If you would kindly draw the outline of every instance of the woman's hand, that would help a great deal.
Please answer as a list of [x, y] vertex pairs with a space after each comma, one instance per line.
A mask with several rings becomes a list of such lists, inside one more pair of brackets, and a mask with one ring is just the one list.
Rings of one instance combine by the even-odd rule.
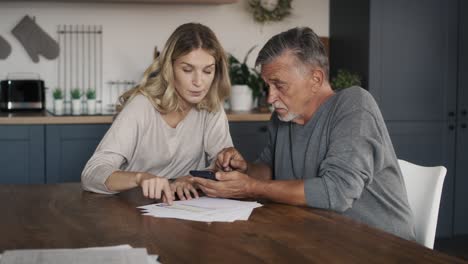
[[195, 187], [194, 188], [193, 177], [191, 176], [185, 176], [177, 178], [174, 182], [170, 183], [170, 187], [174, 196], [174, 198], [176, 193], [180, 200], [189, 200], [193, 198], [199, 198], [198, 193]]
[[163, 199], [163, 201], [171, 205], [174, 199], [173, 194], [169, 182], [166, 178], [157, 176], [147, 173], [137, 173], [137, 183], [141, 188], [144, 196], [151, 199]]

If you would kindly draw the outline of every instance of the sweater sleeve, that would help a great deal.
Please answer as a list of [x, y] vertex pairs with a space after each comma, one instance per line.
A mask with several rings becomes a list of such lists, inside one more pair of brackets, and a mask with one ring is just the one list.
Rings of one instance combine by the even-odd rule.
[[229, 126], [227, 117], [225, 112], [222, 106], [219, 111], [208, 114], [207, 120], [205, 128], [205, 132], [203, 136], [204, 140], [204, 146], [207, 157], [208, 166], [211, 167], [216, 160], [218, 153], [225, 148], [233, 146], [232, 139], [229, 130]]
[[143, 96], [136, 96], [118, 115], [112, 125], [103, 138], [92, 156], [85, 166], [81, 176], [82, 186], [84, 190], [105, 194], [110, 194], [117, 193], [108, 190], [105, 184], [106, 180], [113, 172], [122, 168], [128, 160], [132, 159], [138, 141], [139, 135], [145, 114], [146, 109], [149, 103]]
[[373, 178], [374, 166], [379, 166], [383, 161], [384, 152], [381, 129], [374, 115], [361, 107], [348, 112], [338, 117], [336, 121], [331, 125], [329, 133], [329, 147], [325, 159], [322, 161], [318, 170], [318, 177], [306, 179], [304, 183], [305, 187], [306, 202], [309, 206], [333, 210], [339, 212], [343, 212], [352, 207], [355, 200], [359, 199], [365, 186], [371, 182]]

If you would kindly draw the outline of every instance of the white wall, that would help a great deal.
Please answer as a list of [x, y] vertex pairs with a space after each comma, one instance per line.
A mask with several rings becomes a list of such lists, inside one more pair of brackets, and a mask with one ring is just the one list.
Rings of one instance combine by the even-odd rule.
[[[34, 72], [39, 73], [47, 87], [54, 88], [57, 84], [57, 60], [50, 61], [40, 56], [40, 63], [33, 63], [20, 43], [11, 33], [11, 29], [26, 15], [35, 16], [37, 24], [52, 36], [57, 39], [56, 29], [59, 24], [74, 25], [78, 24], [93, 25], [103, 25], [103, 40], [103, 100], [105, 104], [109, 99], [108, 92], [109, 88], [106, 82], [110, 80], [132, 80], [139, 81], [143, 71], [151, 62], [153, 48], [156, 44], [161, 49], [172, 31], [179, 25], [186, 22], [199, 22], [208, 26], [215, 32], [226, 50], [241, 60], [249, 48], [258, 43], [259, 47], [251, 55], [248, 63], [252, 65], [260, 47], [265, 43], [268, 38], [275, 34], [295, 26], [308, 26], [314, 29], [319, 36], [329, 36], [329, 0], [294, 0], [292, 4], [293, 8], [292, 15], [279, 22], [268, 23], [263, 25], [255, 22], [247, 8], [247, 0], [239, 0], [238, 3], [222, 5], [178, 5], [156, 4], [68, 3], [56, 3], [0, 2], [0, 35], [8, 41], [12, 47], [12, 52], [6, 60], [0, 60], [0, 78], [4, 79], [9, 72]], [[49, 100], [51, 89], [47, 92]]]

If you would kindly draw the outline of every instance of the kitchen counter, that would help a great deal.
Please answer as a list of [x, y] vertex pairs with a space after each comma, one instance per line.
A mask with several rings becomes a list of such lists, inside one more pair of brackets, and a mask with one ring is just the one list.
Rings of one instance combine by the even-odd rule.
[[[22, 125], [45, 124], [108, 124], [112, 123], [114, 115], [64, 115], [62, 116], [54, 115], [47, 111], [42, 111], [40, 112], [15, 112], [11, 113], [7, 112], [0, 112], [0, 125]], [[270, 119], [271, 113], [262, 113], [254, 111], [248, 112], [235, 112], [227, 111], [228, 121], [240, 122], [269, 121]]]

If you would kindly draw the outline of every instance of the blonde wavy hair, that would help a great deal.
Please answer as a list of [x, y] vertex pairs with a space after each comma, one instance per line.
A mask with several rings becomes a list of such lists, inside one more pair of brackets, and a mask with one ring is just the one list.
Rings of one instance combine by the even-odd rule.
[[138, 94], [142, 94], [147, 97], [156, 109], [163, 114], [175, 111], [182, 111], [182, 106], [181, 99], [175, 89], [174, 83], [175, 83], [173, 64], [178, 58], [187, 54], [194, 50], [201, 48], [214, 57], [215, 61], [215, 72], [213, 81], [207, 94], [203, 100], [195, 106], [200, 110], [204, 109], [211, 112], [218, 111], [222, 103], [230, 95], [230, 84], [226, 54], [224, 50], [212, 30], [206, 26], [196, 23], [188, 23], [180, 26], [174, 31], [167, 41], [165, 46], [161, 53], [146, 70], [141, 81], [137, 86], [122, 94], [119, 98], [120, 105], [116, 106], [119, 113], [130, 100]]

